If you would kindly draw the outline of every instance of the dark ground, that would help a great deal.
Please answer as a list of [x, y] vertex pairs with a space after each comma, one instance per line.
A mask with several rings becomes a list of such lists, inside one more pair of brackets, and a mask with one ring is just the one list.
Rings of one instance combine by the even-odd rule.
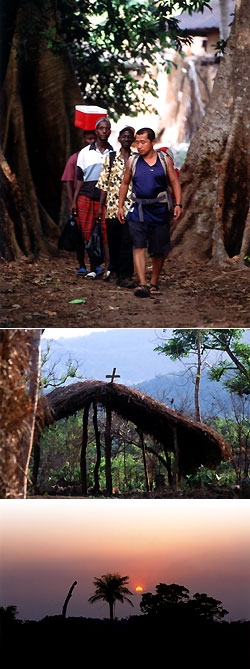
[[68, 667], [89, 665], [95, 668], [113, 664], [119, 667], [175, 667], [179, 669], [183, 667], [223, 669], [247, 669], [249, 665], [249, 622], [213, 623], [204, 623], [192, 620], [183, 624], [181, 620], [162, 619], [143, 616], [136, 616], [116, 621], [112, 625], [106, 620], [69, 617], [63, 622], [59, 616], [45, 618], [40, 621], [29, 621], [13, 625], [8, 629], [3, 630], [2, 639], [2, 653], [8, 659], [24, 658], [26, 666], [33, 666], [38, 654], [43, 666], [51, 666], [54, 659], [56, 666]]
[[[139, 299], [135, 297], [132, 290], [111, 285], [101, 280], [92, 281], [77, 277], [76, 272], [77, 266], [75, 254], [61, 251], [49, 258], [40, 258], [32, 262], [24, 260], [12, 262], [0, 261], [1, 274], [0, 283], [0, 327], [119, 327], [246, 327], [250, 325], [249, 304], [250, 268], [238, 268], [236, 264], [225, 268], [217, 268], [208, 262], [202, 265], [188, 262], [183, 266], [183, 261], [169, 258], [165, 263], [164, 270], [160, 281], [161, 295], [154, 298]], [[83, 304], [68, 304], [72, 299], [85, 299]]]
[[[133, 498], [140, 499], [161, 499], [165, 498], [174, 499], [185, 499], [189, 498], [194, 499], [249, 499], [250, 495], [250, 488], [249, 481], [247, 478], [245, 485], [241, 485], [200, 487], [194, 487], [191, 489], [174, 490], [169, 488], [165, 488], [158, 491], [148, 492], [135, 489], [126, 493], [122, 493], [118, 490], [114, 490], [112, 498], [121, 499], [129, 499]], [[43, 490], [38, 490], [34, 493], [28, 489], [27, 498], [49, 499], [70, 498], [89, 499], [93, 498], [104, 499], [109, 497], [104, 491], [100, 491], [100, 495], [94, 495], [90, 491], [87, 497], [81, 494], [81, 485], [69, 485], [66, 487], [55, 485], [49, 487], [43, 486]]]

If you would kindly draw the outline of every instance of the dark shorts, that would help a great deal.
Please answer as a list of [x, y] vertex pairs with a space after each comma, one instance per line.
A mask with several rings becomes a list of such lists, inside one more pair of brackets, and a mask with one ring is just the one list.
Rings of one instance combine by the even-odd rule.
[[147, 248], [150, 255], [153, 256], [165, 256], [171, 249], [169, 225], [168, 223], [154, 224], [153, 225], [147, 224], [137, 221], [133, 221], [129, 220], [129, 229], [134, 248]]

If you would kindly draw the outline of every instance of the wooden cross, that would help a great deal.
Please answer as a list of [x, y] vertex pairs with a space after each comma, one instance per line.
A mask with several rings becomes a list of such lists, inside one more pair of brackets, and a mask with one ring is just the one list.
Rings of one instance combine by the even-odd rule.
[[106, 375], [106, 378], [110, 378], [112, 380], [110, 381], [112, 384], [115, 378], [120, 378], [120, 375], [116, 375], [116, 368], [113, 368], [113, 371], [111, 375]]

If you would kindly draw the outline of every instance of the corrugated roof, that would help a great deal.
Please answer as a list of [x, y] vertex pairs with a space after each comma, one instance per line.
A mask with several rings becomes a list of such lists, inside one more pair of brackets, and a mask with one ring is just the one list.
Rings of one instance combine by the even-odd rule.
[[[203, 13], [199, 12], [200, 13], [195, 12], [191, 15], [186, 11], [178, 17], [179, 22], [179, 26], [184, 30], [186, 29], [192, 32], [196, 31], [198, 35], [200, 31], [206, 31], [214, 28], [219, 29], [220, 23], [220, 17], [219, 0], [214, 0], [210, 2], [211, 10], [205, 6]], [[236, 2], [235, 0], [231, 0], [230, 5], [230, 13], [234, 12]], [[233, 17], [230, 18], [233, 20]]]

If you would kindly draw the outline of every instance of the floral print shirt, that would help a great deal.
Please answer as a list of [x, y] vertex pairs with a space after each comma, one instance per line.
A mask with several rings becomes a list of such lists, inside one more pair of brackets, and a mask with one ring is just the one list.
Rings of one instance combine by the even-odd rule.
[[[106, 209], [105, 215], [107, 219], [112, 219], [117, 217], [119, 200], [119, 193], [120, 187], [126, 167], [124, 159], [120, 151], [117, 152], [112, 166], [110, 171], [110, 162], [109, 155], [106, 155], [96, 187], [107, 192], [107, 196], [105, 205]], [[132, 183], [130, 182], [126, 198], [123, 209], [125, 217], [132, 203]]]

